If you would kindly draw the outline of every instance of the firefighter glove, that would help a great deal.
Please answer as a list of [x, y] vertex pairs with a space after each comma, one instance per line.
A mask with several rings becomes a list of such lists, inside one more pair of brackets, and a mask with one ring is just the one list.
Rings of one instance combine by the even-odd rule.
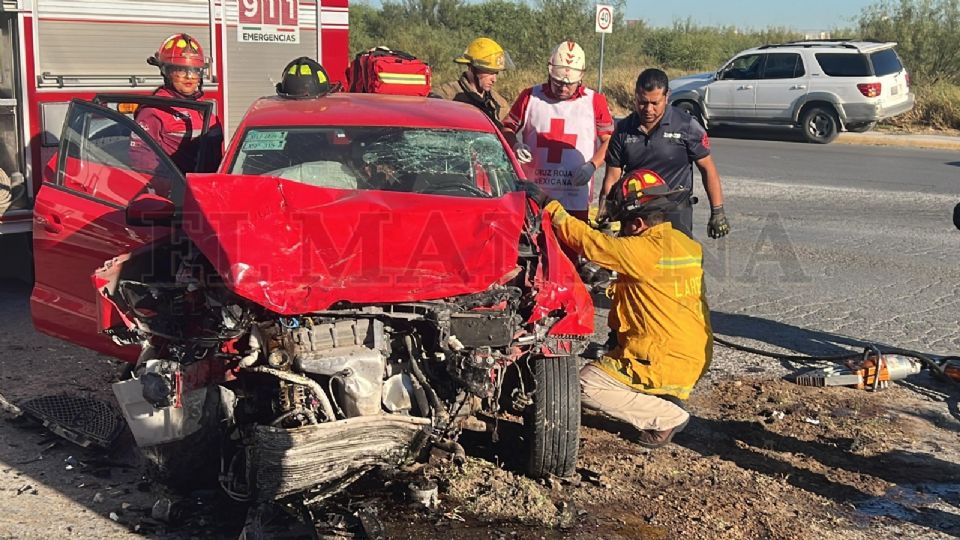
[[548, 195], [540, 186], [533, 182], [527, 181], [520, 181], [518, 184], [520, 190], [525, 192], [530, 199], [537, 203], [542, 210], [553, 198]]
[[716, 239], [727, 235], [730, 231], [730, 227], [725, 215], [725, 213], [722, 205], [711, 208], [711, 216], [708, 223], [708, 235], [712, 238]]
[[573, 186], [584, 186], [588, 184], [593, 177], [596, 171], [596, 167], [592, 161], [587, 161], [575, 172], [572, 180]]
[[517, 160], [522, 164], [527, 164], [532, 162], [532, 154], [528, 145], [521, 143], [517, 143], [514, 148], [514, 150]]

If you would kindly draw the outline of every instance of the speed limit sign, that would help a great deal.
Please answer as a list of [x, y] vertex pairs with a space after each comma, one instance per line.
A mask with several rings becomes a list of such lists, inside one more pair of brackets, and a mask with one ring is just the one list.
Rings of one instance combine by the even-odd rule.
[[608, 5], [596, 5], [596, 33], [612, 33], [613, 27], [613, 7]]

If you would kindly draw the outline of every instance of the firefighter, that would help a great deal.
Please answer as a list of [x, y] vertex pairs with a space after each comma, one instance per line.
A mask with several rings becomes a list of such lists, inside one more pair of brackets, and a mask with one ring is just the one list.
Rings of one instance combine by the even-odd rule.
[[563, 203], [571, 214], [585, 221], [592, 198], [594, 173], [602, 164], [614, 126], [605, 97], [583, 85], [582, 81], [585, 68], [585, 55], [583, 49], [574, 41], [565, 41], [555, 48], [548, 63], [548, 79], [546, 83], [523, 90], [512, 107], [504, 125], [504, 131], [525, 171], [527, 177]]
[[290, 99], [304, 99], [320, 97], [337, 90], [340, 86], [332, 87], [327, 72], [318, 62], [308, 57], [299, 57], [286, 65], [283, 72], [281, 82], [276, 85], [277, 94], [282, 97]]
[[666, 216], [677, 205], [671, 198], [675, 193], [656, 172], [638, 169], [628, 174], [616, 185], [608, 209], [612, 218], [621, 222], [620, 237], [608, 236], [569, 214], [562, 205], [529, 181], [521, 185], [550, 217], [559, 239], [580, 254], [619, 275], [612, 286], [612, 304], [610, 315], [619, 321], [616, 347], [600, 358], [586, 365], [580, 372], [582, 406], [636, 427], [635, 441], [643, 446], [653, 448], [664, 446], [686, 426], [690, 416], [681, 405], [710, 364], [713, 340], [705, 294], [701, 244], [675, 229]]
[[[207, 134], [203, 141], [199, 140], [203, 125], [202, 113], [194, 109], [172, 106], [142, 105], [135, 114], [134, 119], [141, 128], [154, 139], [182, 173], [214, 171], [222, 156], [222, 126], [215, 113], [211, 117]], [[153, 56], [147, 59], [147, 63], [159, 68], [164, 84], [152, 93], [158, 97], [196, 101], [203, 100], [202, 84], [205, 72], [208, 66], [198, 41], [184, 32], [167, 37]], [[155, 170], [157, 163], [152, 150], [137, 136], [131, 138], [131, 159], [136, 167], [149, 171]], [[197, 164], [201, 144], [207, 145], [207, 163]]]
[[507, 52], [495, 41], [486, 37], [481, 37], [472, 41], [461, 56], [454, 59], [455, 63], [467, 66], [457, 81], [449, 82], [439, 87], [436, 92], [442, 98], [474, 105], [486, 114], [502, 132], [503, 123], [509, 104], [494, 88], [499, 74], [505, 70], [515, 68]]

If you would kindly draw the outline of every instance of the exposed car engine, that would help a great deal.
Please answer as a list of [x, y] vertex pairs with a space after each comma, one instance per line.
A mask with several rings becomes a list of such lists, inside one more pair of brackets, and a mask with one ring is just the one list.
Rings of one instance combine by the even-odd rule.
[[[184, 453], [181, 446], [213, 427], [222, 432], [219, 480], [225, 492], [239, 500], [274, 500], [315, 491], [377, 466], [395, 466], [415, 458], [431, 444], [455, 448], [464, 420], [481, 411], [495, 416], [505, 402], [518, 415], [531, 403], [530, 375], [521, 372], [535, 344], [546, 341], [546, 331], [556, 316], [527, 324], [534, 304], [530, 282], [537, 266], [534, 243], [527, 241], [512, 281], [481, 292], [442, 300], [367, 306], [346, 305], [300, 316], [280, 316], [229, 292], [195, 249], [168, 255], [182, 261], [165, 285], [124, 279], [124, 275], [145, 275], [144, 263], [153, 265], [159, 257], [120, 257], [100, 271], [104, 295], [125, 314], [127, 325], [110, 330], [118, 344], [141, 344], [143, 351], [130, 380], [115, 384], [115, 390], [139, 445], [157, 462], [157, 469], [182, 476], [185, 471], [175, 461], [215, 449], [188, 444], [194, 452]], [[508, 378], [511, 396], [502, 395]]]

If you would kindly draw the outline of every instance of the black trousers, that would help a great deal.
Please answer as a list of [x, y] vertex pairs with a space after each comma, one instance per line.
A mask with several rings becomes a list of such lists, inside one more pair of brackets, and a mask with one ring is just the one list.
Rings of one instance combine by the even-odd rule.
[[678, 204], [678, 207], [671, 211], [666, 213], [667, 220], [671, 222], [674, 229], [682, 232], [691, 238], [694, 238], [693, 233], [693, 202], [690, 198]]

